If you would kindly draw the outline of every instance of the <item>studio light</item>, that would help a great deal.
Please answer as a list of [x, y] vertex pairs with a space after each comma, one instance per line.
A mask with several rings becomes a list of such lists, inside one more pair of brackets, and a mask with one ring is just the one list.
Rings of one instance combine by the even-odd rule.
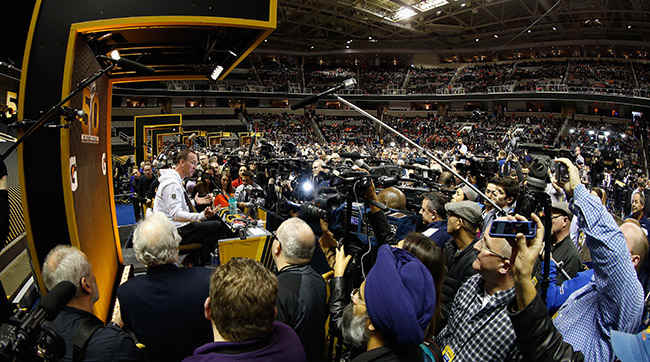
[[110, 52], [110, 57], [114, 60], [120, 60], [121, 58], [119, 51], [117, 49]]
[[311, 193], [313, 190], [314, 189], [313, 184], [309, 181], [304, 181], [301, 186], [302, 190], [306, 193]]
[[228, 53], [234, 57], [237, 57], [237, 54], [231, 50], [228, 50]]
[[216, 81], [219, 77], [221, 73], [222, 73], [224, 69], [221, 65], [217, 65], [212, 72], [210, 76], [210, 78], [214, 81]]

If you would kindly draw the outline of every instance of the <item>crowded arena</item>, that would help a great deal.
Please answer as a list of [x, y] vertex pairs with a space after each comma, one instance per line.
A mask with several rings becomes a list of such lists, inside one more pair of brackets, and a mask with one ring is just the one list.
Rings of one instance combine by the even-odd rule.
[[650, 115], [650, 4], [644, 1], [492, 0], [267, 0], [159, 2], [29, 0], [20, 6], [20, 25], [6, 25], [5, 34], [13, 34], [0, 61], [0, 293], [0, 361], [66, 361], [199, 362], [218, 361], [345, 362], [650, 361], [650, 200], [647, 120]]

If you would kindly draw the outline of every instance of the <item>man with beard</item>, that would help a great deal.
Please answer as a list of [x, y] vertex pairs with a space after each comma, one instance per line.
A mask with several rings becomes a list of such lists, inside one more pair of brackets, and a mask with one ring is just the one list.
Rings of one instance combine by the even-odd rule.
[[431, 273], [416, 257], [401, 249], [383, 245], [379, 249], [377, 258], [365, 281], [351, 293], [352, 303], [345, 307], [339, 327], [346, 342], [365, 351], [354, 359], [353, 362], [369, 361], [402, 361], [415, 362], [424, 360], [424, 354], [419, 345], [424, 341], [424, 333], [432, 319], [436, 303], [436, 299]]

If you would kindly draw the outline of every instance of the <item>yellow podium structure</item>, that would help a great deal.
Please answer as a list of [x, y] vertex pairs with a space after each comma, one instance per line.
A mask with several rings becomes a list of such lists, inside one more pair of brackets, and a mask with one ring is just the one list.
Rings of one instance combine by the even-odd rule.
[[[28, 244], [35, 277], [41, 289], [45, 293], [40, 272], [45, 255], [57, 244], [70, 244], [78, 247], [88, 255], [99, 286], [100, 298], [95, 307], [98, 317], [105, 319], [110, 308], [116, 275], [122, 261], [113, 197], [110, 132], [113, 85], [130, 82], [194, 79], [206, 79], [218, 64], [222, 69], [217, 78], [223, 79], [276, 28], [277, 0], [241, 0], [234, 2], [217, 2], [209, 0], [179, 1], [131, 0], [72, 0], [68, 1], [36, 0], [25, 49], [21, 78], [18, 107], [18, 119], [33, 119], [70, 94], [79, 82], [108, 65], [107, 60], [98, 60], [97, 55], [108, 56], [113, 49], [123, 51], [122, 57], [138, 57], [132, 59], [153, 67], [153, 75], [143, 76], [123, 65], [114, 68], [70, 100], [68, 106], [84, 110], [85, 116], [77, 120], [60, 119], [61, 128], [44, 128], [36, 132], [18, 149], [19, 175], [24, 190], [23, 203]], [[172, 49], [179, 50], [205, 45], [206, 41], [226, 47], [223, 53], [234, 54], [229, 57], [207, 50], [196, 57], [196, 64], [184, 66], [187, 56], [161, 58]], [[132, 52], [137, 47], [139, 56]]]

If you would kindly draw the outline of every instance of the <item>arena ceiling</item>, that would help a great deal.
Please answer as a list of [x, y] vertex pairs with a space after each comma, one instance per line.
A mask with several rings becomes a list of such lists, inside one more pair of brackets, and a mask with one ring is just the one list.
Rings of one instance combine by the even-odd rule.
[[281, 50], [292, 52], [319, 53], [373, 51], [389, 51], [397, 49], [409, 49], [442, 53], [460, 49], [488, 49], [511, 46], [534, 46], [539, 43], [573, 45], [588, 45], [592, 44], [613, 45], [619, 44], [632, 46], [648, 42], [650, 31], [650, 1], [641, 0], [363, 0], [280, 0], [278, 7], [278, 28], [261, 48], [263, 53]]

